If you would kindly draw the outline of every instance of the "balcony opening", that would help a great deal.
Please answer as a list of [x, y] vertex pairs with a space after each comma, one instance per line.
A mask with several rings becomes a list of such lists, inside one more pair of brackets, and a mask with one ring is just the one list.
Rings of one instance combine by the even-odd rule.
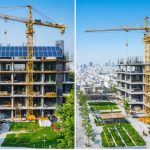
[[0, 85], [0, 96], [10, 96], [11, 94], [11, 86], [9, 85]]
[[56, 82], [56, 75], [54, 74], [45, 74], [45, 77], [44, 82], [46, 83], [49, 82], [47, 83], [52, 82]]
[[0, 74], [0, 82], [5, 83], [10, 83], [11, 81], [11, 74]]
[[26, 74], [24, 73], [20, 74], [14, 74], [14, 83], [22, 82], [26, 82]]
[[25, 87], [24, 85], [15, 85], [14, 88], [14, 94], [17, 95], [25, 95], [26, 94]]

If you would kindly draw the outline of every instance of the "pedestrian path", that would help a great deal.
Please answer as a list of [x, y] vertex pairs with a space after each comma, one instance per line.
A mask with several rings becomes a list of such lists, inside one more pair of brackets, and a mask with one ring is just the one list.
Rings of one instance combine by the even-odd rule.
[[90, 112], [89, 115], [90, 121], [93, 128], [94, 132], [96, 135], [96, 141], [92, 144], [92, 148], [96, 149], [103, 148], [101, 145], [101, 138], [102, 126], [96, 126], [92, 112]]
[[0, 146], [2, 144], [5, 138], [9, 132], [9, 128], [10, 128], [9, 124], [5, 123], [3, 123], [2, 125], [1, 123], [0, 136]]
[[82, 119], [79, 113], [80, 113], [79, 109], [79, 105], [77, 102], [76, 107], [76, 148], [79, 149], [84, 149], [88, 148], [85, 146], [86, 142], [86, 138], [84, 134], [84, 130], [81, 124], [82, 120]]

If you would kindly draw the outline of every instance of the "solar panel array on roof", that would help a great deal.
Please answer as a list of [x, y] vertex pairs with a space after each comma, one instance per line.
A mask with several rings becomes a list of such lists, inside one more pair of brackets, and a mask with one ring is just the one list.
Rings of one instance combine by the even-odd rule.
[[[27, 55], [27, 47], [25, 46], [0, 46], [0, 57], [26, 57]], [[42, 46], [34, 46], [34, 57], [62, 57], [63, 55], [61, 49], [58, 47]]]

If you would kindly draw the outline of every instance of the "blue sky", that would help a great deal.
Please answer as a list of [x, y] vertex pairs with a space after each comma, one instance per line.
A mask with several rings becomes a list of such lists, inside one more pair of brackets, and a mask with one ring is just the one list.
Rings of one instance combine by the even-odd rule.
[[[42, 12], [48, 16], [53, 20], [58, 23], [62, 23], [66, 24], [67, 27], [66, 32], [63, 36], [60, 34], [59, 30], [51, 28], [41, 27], [34, 26], [35, 34], [34, 38], [35, 42], [35, 45], [55, 45], [55, 40], [61, 40], [61, 39], [65, 40], [65, 49], [73, 53], [74, 49], [74, 1], [72, 0], [0, 0], [0, 6], [25, 6], [30, 4], [31, 5], [38, 10]], [[0, 43], [7, 44], [5, 43], [9, 43], [12, 45], [21, 45], [22, 43], [26, 43], [26, 27], [25, 25], [21, 23], [11, 22], [5, 22], [2, 20], [0, 20]], [[17, 9], [6, 9], [0, 8], [0, 13], [12, 15], [25, 18], [27, 17], [27, 11], [25, 8]], [[34, 14], [34, 18], [40, 19], [42, 18], [38, 15]], [[8, 32], [5, 36], [4, 32], [6, 31]]]
[[[90, 28], [110, 28], [123, 26], [136, 27], [140, 26], [144, 26], [145, 22], [145, 16], [150, 16], [150, 0], [77, 0], [77, 64], [87, 63], [90, 61], [97, 63], [103, 63], [109, 60], [116, 62], [117, 59], [121, 57], [134, 56], [144, 56], [144, 46], [143, 37], [144, 31], [132, 31], [127, 33], [125, 32], [110, 32], [84, 33], [85, 30]], [[126, 48], [126, 41], [128, 41], [128, 48]]]

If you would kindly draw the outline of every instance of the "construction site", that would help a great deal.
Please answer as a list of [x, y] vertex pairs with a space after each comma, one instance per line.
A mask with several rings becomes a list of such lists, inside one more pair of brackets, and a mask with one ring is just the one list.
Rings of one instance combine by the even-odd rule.
[[[143, 92], [140, 98], [140, 99], [144, 99], [143, 102], [144, 107], [142, 108], [143, 110], [146, 114], [150, 114], [150, 94], [149, 96], [150, 90], [150, 34], [149, 21], [149, 17], [145, 17], [145, 27], [121, 27], [117, 28], [101, 29], [91, 29], [84, 31], [87, 32], [116, 32], [121, 31], [125, 32], [134, 31], [144, 31], [144, 41], [145, 45], [144, 54], [144, 58], [143, 69], [141, 67], [140, 69], [143, 71], [139, 72], [138, 72], [138, 75], [143, 72], [144, 76], [144, 78], [142, 75], [138, 77], [139, 79], [135, 76], [133, 76], [134, 79], [132, 80], [142, 81], [144, 82], [144, 86], [140, 85], [141, 87], [140, 88], [141, 92], [143, 88]], [[131, 70], [127, 69], [128, 65], [131, 63], [131, 59], [128, 63], [128, 59], [126, 63], [125, 61], [125, 65], [126, 69], [124, 67], [124, 69], [120, 67], [119, 70], [120, 68], [119, 72], [123, 72], [122, 77], [123, 75], [123, 79], [122, 79], [119, 77], [118, 76], [118, 80], [127, 80], [125, 81], [130, 80], [130, 77], [128, 75], [128, 79], [125, 76], [125, 74], [128, 70], [131, 73], [132, 70], [130, 66], [129, 66]], [[137, 83], [138, 87], [137, 85], [135, 88], [139, 88], [138, 85], [139, 87], [139, 83]], [[138, 62], [134, 62], [133, 64], [132, 62], [132, 66], [137, 63]], [[133, 99], [137, 99], [137, 94], [136, 97], [131, 98]], [[127, 97], [125, 96], [126, 97], [125, 100], [130, 100]], [[126, 43], [126, 48], [128, 45], [128, 43]], [[118, 88], [120, 88], [120, 86], [118, 83]], [[136, 71], [134, 75], [136, 75], [137, 73], [137, 72]], [[133, 70], [137, 71], [136, 70], [137, 68]], [[125, 87], [123, 84], [122, 87]], [[121, 96], [124, 96], [122, 93]], [[120, 91], [120, 90], [121, 89], [117, 90]], [[139, 70], [139, 68], [137, 69]]]
[[[99, 140], [99, 144], [96, 148], [112, 148], [131, 149], [138, 148], [140, 149], [145, 148], [149, 149], [150, 145], [149, 141], [150, 135], [150, 36], [149, 17], [145, 17], [143, 20], [145, 25], [137, 27], [136, 25], [121, 27], [122, 26], [112, 28], [88, 29], [84, 32], [92, 33], [99, 32], [99, 33], [108, 32], [127, 32], [136, 31], [134, 32], [144, 31], [143, 42], [144, 40], [144, 55], [139, 57], [135, 56], [128, 56], [127, 52], [126, 55], [123, 59], [119, 59], [115, 69], [115, 73], [113, 82], [115, 86], [115, 92], [110, 94], [116, 98], [112, 99], [112, 98], [94, 100], [91, 98], [89, 99], [85, 97], [86, 101], [85, 103], [91, 107], [90, 111], [86, 113], [89, 115], [89, 121], [93, 127], [94, 132], [98, 135], [97, 138], [101, 137]], [[103, 55], [106, 44], [112, 42], [112, 46], [114, 44], [113, 40], [114, 36], [107, 38], [104, 41], [105, 37], [103, 33], [100, 40], [100, 44], [106, 43], [104, 47], [98, 47], [97, 52], [101, 50], [100, 54], [104, 57]], [[82, 91], [84, 94], [84, 88], [80, 88], [81, 90], [81, 96], [79, 93], [79, 103], [80, 107], [78, 110], [80, 114], [84, 114], [84, 107], [80, 100], [83, 98]], [[108, 52], [112, 52], [113, 57], [119, 53], [119, 48], [118, 53], [112, 48], [114, 47], [109, 47], [107, 52], [105, 54], [107, 59], [108, 55]], [[86, 67], [80, 70], [81, 77], [86, 76], [90, 71]], [[96, 76], [93, 81], [88, 79], [89, 83], [92, 81], [93, 85], [92, 88], [87, 88], [87, 94], [94, 86], [96, 77], [100, 76], [99, 71], [95, 72]], [[83, 128], [82, 125], [86, 120], [83, 115], [80, 119], [81, 119], [81, 127], [84, 132], [86, 132], [86, 127]], [[129, 130], [124, 134], [122, 130], [117, 129], [117, 124], [120, 129], [123, 128]], [[128, 39], [126, 38], [125, 48], [128, 52]], [[79, 85], [83, 87], [87, 84], [80, 82]], [[134, 139], [134, 144], [130, 144], [131, 138]], [[109, 76], [110, 78], [114, 72], [109, 72]], [[80, 143], [80, 135], [78, 138], [78, 143]], [[82, 142], [79, 146], [80, 147], [84, 146]], [[121, 50], [121, 57], [123, 55], [122, 48]], [[103, 91], [99, 91], [100, 96]], [[135, 140], [140, 139], [139, 143]], [[88, 75], [94, 78], [92, 74]], [[111, 65], [111, 69], [115, 66]], [[95, 147], [94, 143], [91, 147]], [[110, 87], [111, 91], [114, 88]], [[80, 80], [84, 79], [79, 77]], [[115, 104], [118, 107], [114, 107]], [[80, 131], [76, 134], [80, 134]], [[136, 131], [133, 134], [133, 130]], [[135, 55], [138, 50], [136, 50]], [[124, 142], [119, 142], [124, 140]], [[108, 39], [110, 38], [110, 42]], [[117, 46], [120, 44], [116, 44]], [[105, 73], [103, 70], [103, 74]], [[77, 116], [80, 117], [80, 115]]]
[[[64, 53], [64, 41], [62, 40], [56, 41], [55, 46], [34, 46], [33, 41], [34, 32], [33, 25], [41, 26], [58, 29], [62, 35], [65, 31], [65, 25], [51, 22], [44, 22], [38, 19], [33, 19], [32, 11], [38, 12], [40, 14], [44, 15], [29, 5], [24, 7], [22, 6], [16, 6], [16, 8], [20, 7], [27, 8], [28, 12], [27, 19], [1, 14], [0, 15], [0, 19], [10, 21], [19, 22], [25, 24], [27, 29], [26, 32], [27, 42], [27, 46], [12, 46], [9, 44], [6, 46], [0, 46], [0, 115], [2, 120], [10, 119], [14, 121], [21, 121], [24, 119], [30, 121], [34, 121], [40, 117], [48, 117], [53, 114], [56, 105], [63, 104], [69, 91], [73, 88], [74, 83], [73, 79], [70, 75], [72, 72], [67, 64], [71, 62], [68, 57]], [[9, 8], [15, 8], [14, 6]]]
[[[48, 47], [35, 47], [35, 51], [34, 53], [36, 57], [33, 61], [34, 67], [33, 80], [34, 78], [33, 89], [33, 113], [36, 117], [43, 116], [47, 116], [48, 114], [52, 114], [56, 104], [62, 104], [65, 99], [65, 94], [68, 93], [73, 86], [73, 80], [69, 79], [69, 71], [65, 64], [70, 62], [64, 58], [66, 57], [60, 58], [63, 54], [60, 48], [56, 47]], [[26, 81], [27, 75], [26, 67], [27, 61], [25, 57], [23, 57], [26, 53], [26, 47], [20, 46], [19, 47], [15, 46], [1, 46], [1, 53], [0, 64], [0, 104], [0, 112], [3, 117], [3, 119], [26, 118], [27, 111], [28, 107], [27, 102], [27, 85]], [[42, 57], [44, 53], [46, 57]], [[53, 53], [55, 56], [52, 57]]]

